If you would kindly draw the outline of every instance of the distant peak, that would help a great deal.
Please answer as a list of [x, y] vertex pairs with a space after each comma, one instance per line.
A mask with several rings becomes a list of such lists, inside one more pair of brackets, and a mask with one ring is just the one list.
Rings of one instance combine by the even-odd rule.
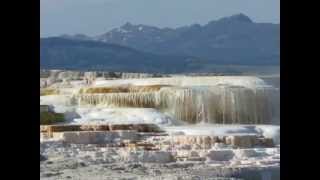
[[240, 14], [236, 14], [228, 17], [222, 18], [218, 21], [222, 21], [220, 20], [224, 21], [226, 20], [230, 21], [234, 21], [243, 22], [252, 23], [253, 21], [246, 15], [242, 13], [238, 13]]
[[127, 22], [122, 26], [121, 27], [121, 28], [125, 29], [129, 29], [135, 26], [129, 22]]

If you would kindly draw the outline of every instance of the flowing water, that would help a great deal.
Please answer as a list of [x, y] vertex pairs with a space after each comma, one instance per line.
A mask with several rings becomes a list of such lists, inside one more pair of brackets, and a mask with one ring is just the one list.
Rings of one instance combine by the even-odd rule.
[[[134, 91], [130, 92], [108, 93], [80, 93], [73, 96], [79, 107], [88, 106], [112, 108], [123, 107], [146, 108], [154, 108], [164, 113], [177, 120], [183, 121], [194, 124], [199, 123], [226, 124], [279, 124], [280, 97], [279, 89], [266, 85], [263, 80], [256, 78], [237, 78], [233, 81], [229, 78], [211, 78], [207, 77], [201, 78], [157, 78], [148, 81], [144, 80], [127, 81], [131, 86], [140, 85], [166, 85], [166, 87], [162, 87], [156, 90], [147, 91], [145, 86], [143, 91], [138, 91], [136, 86]], [[118, 84], [114, 81], [104, 82], [108, 88], [116, 88]]]

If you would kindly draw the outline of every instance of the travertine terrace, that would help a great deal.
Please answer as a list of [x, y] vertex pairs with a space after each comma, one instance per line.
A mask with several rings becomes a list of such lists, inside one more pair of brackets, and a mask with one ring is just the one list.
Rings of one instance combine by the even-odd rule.
[[55, 71], [42, 73], [41, 83], [40, 110], [51, 111], [64, 114], [65, 122], [57, 124], [45, 125], [40, 126], [40, 157], [41, 179], [66, 179], [70, 178], [81, 179], [161, 179], [208, 179], [212, 177], [231, 178], [242, 178], [249, 174], [256, 174], [258, 178], [266, 178], [273, 179], [277, 177], [280, 164], [280, 128], [279, 89], [267, 84], [261, 78], [246, 76], [183, 76], [161, 77], [161, 75], [146, 75], [126, 74], [87, 72], [74, 72]]

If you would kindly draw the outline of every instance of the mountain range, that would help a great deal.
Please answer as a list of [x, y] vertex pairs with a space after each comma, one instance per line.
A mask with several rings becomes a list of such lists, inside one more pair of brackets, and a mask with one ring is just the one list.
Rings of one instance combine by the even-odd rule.
[[280, 25], [269, 23], [255, 23], [247, 16], [243, 14], [237, 14], [232, 16], [219, 19], [208, 23], [204, 25], [195, 24], [176, 28], [160, 28], [152, 26], [142, 25], [135, 25], [127, 23], [120, 27], [111, 30], [103, 34], [92, 37], [80, 34], [74, 35], [63, 35], [59, 37], [49, 38], [41, 38], [41, 66], [44, 68], [85, 68], [89, 69], [100, 68], [110, 70], [170, 72], [177, 72], [210, 71], [209, 67], [213, 65], [252, 65], [256, 66], [269, 65], [279, 65], [280, 61]]
[[[183, 69], [190, 70], [196, 70], [202, 68], [192, 64], [193, 58], [184, 56], [178, 56], [160, 55], [142, 52], [138, 51], [134, 49], [122, 46], [100, 42], [84, 40], [74, 40], [56, 37], [51, 38], [42, 38], [40, 41], [41, 44], [40, 49], [40, 67], [44, 69], [60, 69], [83, 70], [100, 70], [113, 71], [136, 72], [150, 72], [148, 73], [157, 72], [165, 73], [174, 72], [183, 72]], [[198, 64], [202, 64], [200, 61]]]

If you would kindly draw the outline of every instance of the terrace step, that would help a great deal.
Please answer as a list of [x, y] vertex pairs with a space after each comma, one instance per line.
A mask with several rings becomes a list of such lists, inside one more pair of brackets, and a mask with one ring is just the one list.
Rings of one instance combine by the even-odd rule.
[[133, 130], [138, 132], [149, 133], [161, 133], [165, 132], [161, 130], [157, 125], [153, 124], [116, 124], [96, 125], [78, 125], [66, 124], [64, 125], [41, 125], [40, 128], [40, 132], [46, 132], [50, 134], [50, 133], [55, 132], [59, 132], [78, 131], [110, 131], [129, 130]]

